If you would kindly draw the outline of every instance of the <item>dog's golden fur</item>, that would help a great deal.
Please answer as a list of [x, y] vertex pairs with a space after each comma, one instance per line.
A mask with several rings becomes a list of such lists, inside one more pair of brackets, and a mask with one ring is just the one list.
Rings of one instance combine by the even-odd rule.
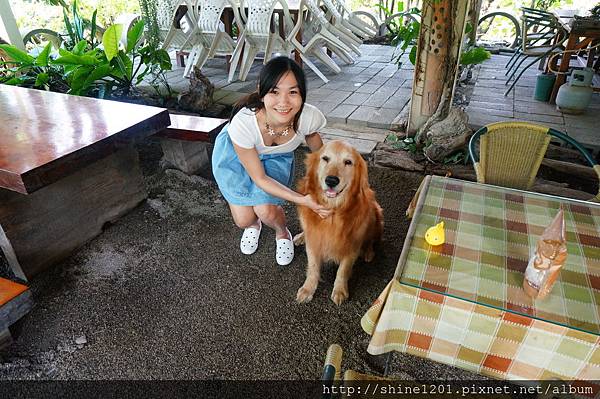
[[[325, 219], [320, 218], [315, 212], [305, 206], [298, 206], [298, 212], [303, 232], [294, 239], [296, 244], [305, 243], [308, 260], [306, 280], [297, 293], [297, 302], [307, 302], [311, 300], [319, 282], [321, 264], [327, 261], [333, 261], [339, 265], [331, 297], [334, 303], [339, 305], [349, 297], [348, 284], [354, 262], [362, 254], [366, 262], [370, 262], [374, 256], [373, 245], [380, 240], [383, 232], [383, 212], [376, 200], [374, 192], [369, 186], [367, 164], [353, 147], [341, 141], [332, 141], [327, 143], [318, 151], [307, 156], [306, 161], [306, 176], [298, 183], [298, 192], [305, 194], [309, 194], [319, 203], [333, 209], [333, 215]], [[328, 177], [334, 181], [340, 181], [335, 187], [329, 187], [324, 180]]]

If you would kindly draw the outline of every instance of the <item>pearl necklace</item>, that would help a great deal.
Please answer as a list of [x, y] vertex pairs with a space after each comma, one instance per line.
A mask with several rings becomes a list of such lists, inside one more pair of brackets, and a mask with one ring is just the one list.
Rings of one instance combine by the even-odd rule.
[[291, 128], [292, 128], [292, 124], [290, 123], [283, 131], [279, 132], [275, 132], [268, 122], [265, 121], [266, 128], [267, 130], [267, 134], [274, 137], [279, 136], [280, 136], [284, 137], [288, 135]]

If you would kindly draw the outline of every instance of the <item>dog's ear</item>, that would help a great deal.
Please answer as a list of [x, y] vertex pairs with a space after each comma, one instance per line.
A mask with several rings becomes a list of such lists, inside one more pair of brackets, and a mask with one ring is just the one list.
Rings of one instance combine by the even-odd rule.
[[306, 177], [305, 194], [309, 193], [313, 193], [317, 192], [318, 188], [317, 174], [318, 166], [320, 161], [321, 153], [323, 146], [321, 149], [317, 151], [307, 154], [305, 161], [306, 171]]
[[355, 161], [356, 173], [356, 178], [361, 191], [361, 192], [365, 192], [369, 189], [368, 174], [368, 167], [366, 162], [357, 150], [353, 148], [353, 157]]

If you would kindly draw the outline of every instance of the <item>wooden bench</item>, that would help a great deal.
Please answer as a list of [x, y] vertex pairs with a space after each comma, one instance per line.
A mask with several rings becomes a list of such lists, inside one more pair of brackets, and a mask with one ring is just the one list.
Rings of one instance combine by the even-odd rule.
[[214, 143], [217, 136], [224, 126], [228, 121], [227, 119], [204, 117], [188, 115], [170, 114], [171, 125], [156, 134], [161, 140], [161, 145], [164, 155], [164, 159], [178, 169], [188, 174], [195, 174], [207, 166], [209, 162], [207, 147], [208, 143]]
[[12, 342], [12, 337], [8, 328], [31, 310], [33, 304], [30, 289], [26, 286], [0, 277], [0, 349]]

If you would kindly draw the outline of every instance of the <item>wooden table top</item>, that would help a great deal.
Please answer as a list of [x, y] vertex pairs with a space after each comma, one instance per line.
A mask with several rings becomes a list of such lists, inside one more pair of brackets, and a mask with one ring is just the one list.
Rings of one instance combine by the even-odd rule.
[[169, 115], [166, 109], [63, 94], [4, 85], [0, 85], [0, 187], [21, 193], [28, 194], [56, 181], [113, 152], [117, 146], [122, 145], [130, 140], [151, 135], [169, 126], [170, 122]]
[[577, 24], [575, 16], [589, 17], [589, 12], [584, 10], [583, 11], [577, 10], [557, 10], [553, 12], [553, 13], [563, 28], [565, 30], [569, 33], [575, 33], [580, 35], [578, 36], [592, 37], [596, 38], [600, 36], [600, 30], [598, 27], [582, 26], [578, 22]]

